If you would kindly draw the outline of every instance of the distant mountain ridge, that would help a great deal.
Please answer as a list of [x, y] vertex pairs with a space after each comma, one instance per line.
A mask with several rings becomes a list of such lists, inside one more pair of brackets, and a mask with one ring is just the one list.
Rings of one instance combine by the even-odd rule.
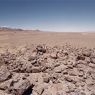
[[0, 31], [23, 31], [23, 29], [14, 28], [4, 27], [0, 27]]

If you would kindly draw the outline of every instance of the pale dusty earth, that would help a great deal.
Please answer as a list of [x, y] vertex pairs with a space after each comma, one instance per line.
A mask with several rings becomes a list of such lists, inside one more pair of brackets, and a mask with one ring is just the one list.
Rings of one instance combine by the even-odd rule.
[[79, 47], [85, 47], [85, 46], [89, 47], [93, 48], [91, 47], [95, 47], [95, 33], [91, 32], [87, 32], [86, 34], [86, 32], [82, 33], [84, 32], [80, 33], [82, 32], [78, 33], [80, 32], [76, 33], [64, 33], [60, 32], [62, 33], [56, 32], [57, 33], [52, 32], [51, 34], [51, 32], [47, 32], [33, 31], [17, 31], [13, 30], [15, 31], [0, 31], [0, 44], [1, 48], [3, 46], [7, 47], [5, 46], [18, 46], [16, 47], [21, 46], [26, 44], [30, 45], [31, 44], [46, 44], [50, 46], [61, 45], [61, 46], [65, 43], [71, 44], [72, 45], [76, 47], [76, 46]]
[[25, 30], [23, 31], [19, 30], [0, 30], [0, 95], [95, 95], [95, 41], [95, 33], [91, 32], [70, 33], [52, 32], [44, 32], [32, 30], [33, 31]]

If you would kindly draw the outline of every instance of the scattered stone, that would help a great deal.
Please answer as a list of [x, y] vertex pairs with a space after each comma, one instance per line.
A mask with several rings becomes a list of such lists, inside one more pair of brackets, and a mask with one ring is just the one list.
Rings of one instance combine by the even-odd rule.
[[0, 90], [8, 90], [6, 89], [10, 88], [11, 84], [12, 84], [12, 80], [8, 80], [6, 81], [1, 83], [0, 86]]
[[52, 95], [52, 93], [47, 90], [46, 90], [41, 94], [44, 95]]
[[62, 65], [59, 66], [54, 68], [54, 72], [56, 73], [60, 73], [68, 67], [66, 66], [62, 64]]
[[94, 81], [95, 79], [95, 72], [93, 72], [95, 71], [91, 72], [91, 76]]
[[0, 91], [0, 95], [11, 95], [13, 94], [8, 94], [5, 92], [1, 90]]
[[95, 64], [91, 63], [89, 63], [89, 67], [94, 68], [95, 68]]
[[14, 53], [13, 51], [12, 53], [8, 51], [4, 53], [0, 54], [0, 64], [3, 64], [1, 65], [0, 66], [0, 91], [5, 94], [1, 94], [0, 92], [0, 95], [5, 95], [9, 94], [14, 95], [94, 95], [95, 91], [95, 70], [94, 72], [95, 66], [95, 51], [94, 49], [80, 48], [74, 48], [70, 46], [67, 45], [63, 47], [57, 46], [52, 48], [50, 47], [46, 47], [42, 45], [38, 45], [37, 47], [33, 46], [33, 48], [29, 48], [25, 47], [24, 50], [20, 50]]
[[12, 75], [8, 70], [6, 66], [1, 66], [0, 69], [0, 82], [6, 81], [7, 80], [11, 78], [12, 76]]
[[78, 75], [78, 71], [77, 68], [72, 68], [74, 69], [68, 70], [69, 75], [72, 76], [77, 76]]
[[36, 48], [38, 54], [40, 52], [45, 53], [46, 51], [46, 50], [42, 45], [38, 45]]
[[85, 57], [82, 55], [78, 55], [76, 59], [77, 61], [80, 60], [85, 60]]
[[42, 78], [43, 76], [43, 82], [48, 83], [49, 83], [50, 79], [49, 80], [49, 75], [47, 74], [43, 74]]
[[82, 52], [83, 55], [89, 57], [91, 56], [91, 51], [87, 50], [86, 50]]
[[95, 58], [90, 58], [91, 63], [95, 64]]
[[67, 76], [66, 78], [65, 76], [65, 80], [69, 82], [72, 82], [73, 81], [71, 77]]
[[65, 76], [65, 78], [64, 79], [68, 82], [70, 82], [74, 84], [77, 83], [78, 79], [77, 77], [69, 76]]
[[51, 53], [50, 56], [51, 58], [56, 59], [58, 58], [57, 53]]
[[[32, 86], [28, 80], [20, 80], [19, 82], [15, 83], [13, 87], [10, 89], [9, 87], [9, 92], [15, 94], [16, 95], [25, 95], [25, 94], [27, 90], [31, 90], [31, 91], [30, 95], [32, 92], [33, 84]], [[28, 91], [27, 93], [29, 93]], [[10, 91], [11, 91], [12, 92], [10, 92]]]
[[37, 59], [37, 57], [36, 53], [33, 53], [30, 57], [29, 55], [28, 61], [32, 61], [36, 59]]
[[78, 73], [79, 77], [83, 77], [84, 73], [84, 71], [83, 70], [79, 70], [79, 75]]
[[41, 72], [41, 67], [32, 67], [32, 73], [37, 73]]
[[36, 94], [38, 95], [42, 95], [42, 94], [44, 91], [44, 89], [42, 85], [38, 86], [33, 88], [34, 92], [38, 93]]
[[0, 56], [0, 66], [1, 66], [5, 64], [4, 60], [2, 56]]

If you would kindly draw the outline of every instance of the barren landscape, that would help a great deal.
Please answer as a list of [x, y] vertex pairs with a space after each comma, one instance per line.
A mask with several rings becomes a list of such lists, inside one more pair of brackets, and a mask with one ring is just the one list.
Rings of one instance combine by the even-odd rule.
[[20, 30], [14, 29], [16, 30], [1, 29], [0, 32], [0, 95], [95, 95], [95, 33], [93, 32], [64, 32], [47, 32], [35, 30]]
[[0, 33], [0, 47], [4, 47], [2, 46], [9, 47], [7, 46], [11, 47], [14, 46], [12, 47], [18, 46], [16, 47], [21, 46], [33, 44], [46, 44], [50, 46], [60, 45], [61, 46], [66, 43], [70, 44], [76, 47], [88, 47], [92, 48], [95, 47], [95, 33], [93, 32], [48, 32], [36, 30], [32, 31], [34, 30], [12, 30], [8, 29], [10, 30], [4, 29], [6, 30], [1, 30]]

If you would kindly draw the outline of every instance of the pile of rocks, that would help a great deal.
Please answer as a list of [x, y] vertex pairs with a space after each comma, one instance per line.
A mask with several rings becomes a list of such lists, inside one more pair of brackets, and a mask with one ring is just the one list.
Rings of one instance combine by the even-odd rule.
[[0, 66], [0, 95], [95, 95], [95, 49], [80, 48], [76, 48], [66, 45], [61, 47], [57, 46], [53, 47], [48, 47], [44, 45], [37, 45], [39, 46], [34, 46], [34, 48], [27, 48], [20, 50], [15, 53], [12, 53], [8, 51], [4, 53], [0, 53], [0, 64], [2, 64], [2, 66]]

